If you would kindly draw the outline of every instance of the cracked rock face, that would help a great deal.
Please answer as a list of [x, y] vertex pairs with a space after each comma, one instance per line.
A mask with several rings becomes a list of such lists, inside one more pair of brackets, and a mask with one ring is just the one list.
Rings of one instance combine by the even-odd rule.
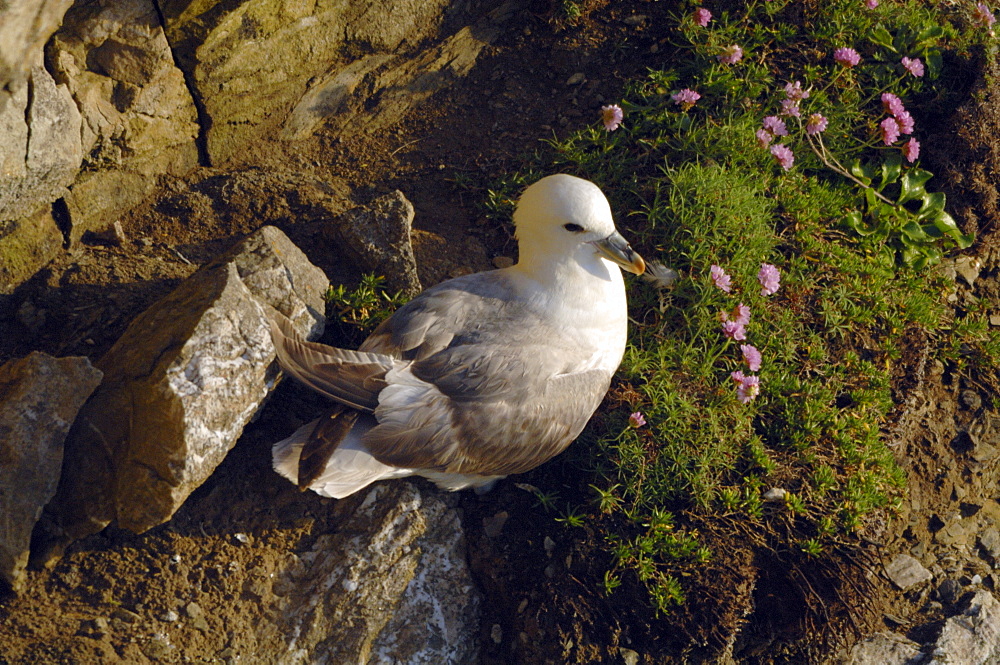
[[264, 227], [217, 261], [195, 273], [170, 294], [139, 316], [98, 364], [105, 374], [103, 383], [83, 409], [68, 437], [66, 459], [58, 493], [48, 509], [54, 540], [75, 539], [100, 530], [113, 520], [123, 527], [139, 533], [168, 520], [192, 491], [202, 484], [224, 458], [274, 386], [277, 374], [265, 307], [274, 307], [290, 318], [304, 335], [313, 336], [322, 332], [326, 277], [275, 227]]
[[35, 352], [26, 357], [0, 366], [0, 580], [17, 592], [28, 560], [31, 532], [44, 506], [55, 493], [63, 456], [63, 443], [78, 410], [101, 380], [101, 373], [82, 357], [55, 358], [44, 353]]

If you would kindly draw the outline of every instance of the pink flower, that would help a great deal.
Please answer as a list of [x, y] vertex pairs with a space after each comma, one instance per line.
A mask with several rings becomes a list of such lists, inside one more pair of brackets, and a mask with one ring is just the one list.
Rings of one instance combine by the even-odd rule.
[[985, 3], [979, 2], [973, 12], [973, 19], [986, 27], [991, 27], [994, 23], [996, 19], [989, 7]]
[[758, 349], [751, 345], [746, 344], [740, 346], [743, 357], [750, 370], [755, 372], [760, 370], [762, 362], [762, 356]]
[[710, 272], [711, 278], [715, 286], [721, 290], [727, 293], [731, 292], [731, 277], [719, 266], [713, 264], [710, 268]]
[[907, 161], [911, 163], [917, 160], [919, 156], [920, 144], [916, 139], [910, 138], [902, 147], [903, 154]]
[[921, 77], [924, 75], [925, 71], [924, 65], [920, 58], [916, 58], [912, 59], [904, 56], [901, 60], [901, 63], [906, 70], [915, 77]]
[[741, 47], [737, 45], [731, 45], [724, 48], [722, 54], [716, 56], [718, 60], [724, 64], [734, 64], [743, 58], [743, 51]]
[[769, 116], [764, 118], [763, 123], [763, 129], [773, 136], [787, 136], [788, 133], [785, 122], [777, 116]]
[[601, 118], [606, 130], [610, 132], [616, 130], [620, 125], [623, 119], [623, 110], [617, 105], [601, 106]]
[[694, 13], [694, 22], [701, 27], [707, 27], [712, 17], [712, 13], [708, 10], [704, 8], [698, 8]]
[[889, 118], [885, 118], [880, 124], [882, 135], [882, 139], [885, 145], [890, 145], [898, 139], [900, 135], [900, 127], [896, 119], [891, 117]]
[[893, 116], [899, 125], [900, 133], [905, 134], [912, 134], [914, 127], [914, 121], [912, 116], [905, 110]]
[[818, 113], [814, 113], [809, 116], [806, 126], [807, 134], [814, 135], [822, 132], [828, 127], [828, 120], [822, 115]]
[[744, 404], [748, 403], [758, 395], [760, 390], [759, 383], [759, 377], [755, 376], [745, 376], [742, 371], [733, 371], [731, 374], [731, 379], [737, 383], [737, 395], [739, 400]]
[[797, 102], [807, 98], [811, 95], [808, 89], [803, 89], [799, 81], [795, 81], [794, 83], [787, 83], [784, 88], [787, 99]]
[[904, 105], [899, 97], [891, 93], [886, 92], [881, 95], [881, 100], [883, 104], [883, 108], [885, 112], [894, 116], [897, 116], [905, 111]]
[[738, 341], [746, 340], [745, 327], [736, 321], [724, 321], [722, 325], [723, 332], [726, 337]]
[[879, 4], [879, 0], [866, 0], [865, 4], [868, 9], [873, 9], [877, 8]]
[[724, 322], [731, 321], [737, 325], [743, 327], [749, 325], [751, 313], [749, 307], [742, 303], [741, 303], [731, 312], [722, 311], [719, 316], [720, 320]]
[[848, 68], [853, 67], [859, 64], [861, 59], [860, 54], [852, 48], [846, 47], [835, 49], [834, 54], [834, 58], [836, 62]]
[[629, 426], [637, 429], [645, 425], [646, 421], [641, 412], [634, 412], [629, 417]]
[[799, 106], [797, 101], [790, 99], [781, 100], [780, 106], [781, 105], [780, 115], [784, 115], [796, 117], [800, 117], [801, 113], [800, 112]]
[[774, 137], [771, 133], [764, 129], [758, 129], [755, 134], [761, 147], [766, 148], [770, 144]]
[[763, 263], [758, 274], [758, 280], [762, 286], [761, 295], [768, 296], [773, 294], [778, 291], [780, 284], [780, 271], [776, 266], [767, 263]]
[[792, 166], [794, 162], [794, 155], [791, 149], [783, 144], [775, 144], [770, 147], [770, 152], [777, 162], [782, 166], [784, 170], [789, 170]]
[[690, 89], [686, 88], [671, 95], [671, 99], [677, 104], [681, 106], [682, 110], [686, 111], [694, 106], [694, 105], [701, 96], [700, 94]]

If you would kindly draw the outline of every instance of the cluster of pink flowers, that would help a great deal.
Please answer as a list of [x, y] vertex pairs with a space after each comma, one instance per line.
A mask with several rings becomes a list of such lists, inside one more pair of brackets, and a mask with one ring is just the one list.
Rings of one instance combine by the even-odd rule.
[[609, 132], [614, 131], [619, 127], [623, 119], [624, 113], [620, 106], [616, 105], [609, 105], [601, 107], [601, 118], [605, 128]]
[[996, 19], [991, 9], [984, 2], [978, 3], [973, 11], [973, 19], [977, 22], [988, 28], [992, 27], [996, 20]]
[[[914, 121], [911, 115], [905, 108], [900, 98], [892, 93], [883, 93], [881, 97], [885, 113], [891, 114], [880, 122], [883, 143], [888, 146], [896, 142], [902, 134], [911, 134], [914, 129]], [[912, 163], [919, 157], [920, 144], [916, 139], [910, 138], [902, 147], [902, 151], [905, 158]]]
[[693, 90], [686, 88], [671, 95], [671, 98], [674, 103], [680, 105], [681, 109], [685, 111], [690, 110], [701, 96], [700, 94]]
[[698, 8], [694, 13], [694, 22], [701, 27], [707, 27], [712, 17], [712, 13], [708, 10], [704, 8]]
[[[746, 341], [746, 328], [749, 324], [751, 315], [750, 308], [741, 302], [731, 311], [722, 311], [719, 315], [723, 334], [729, 339], [736, 341]], [[748, 375], [740, 370], [731, 372], [730, 377], [737, 385], [737, 397], [744, 405], [758, 396], [760, 389], [760, 378], [752, 374]], [[761, 295], [767, 296], [775, 293], [780, 285], [780, 272], [775, 265], [763, 263], [757, 277], [762, 287]], [[749, 372], [758, 372], [762, 365], [762, 356], [759, 350], [751, 344], [740, 344], [740, 350]], [[727, 293], [732, 292], [732, 280], [722, 267], [713, 264], [710, 268], [711, 280], [716, 287]]]
[[879, 4], [879, 0], [866, 0], [865, 4], [868, 9], [873, 9], [877, 8]]
[[901, 60], [901, 64], [909, 73], [915, 77], [921, 77], [924, 75], [925, 71], [924, 65], [920, 58], [911, 58], [904, 56]]
[[[785, 144], [770, 145], [776, 137], [789, 135], [785, 122], [778, 116], [768, 116], [763, 121], [762, 128], [757, 130], [755, 135], [761, 147], [768, 148], [770, 153], [779, 164], [786, 170], [790, 169], [794, 163], [794, 152]], [[781, 109], [779, 113], [782, 116], [801, 117], [800, 102], [810, 96], [810, 91], [802, 86], [801, 82], [793, 81], [784, 86], [785, 98], [780, 103]], [[812, 114], [807, 124], [807, 132], [813, 134], [825, 130], [827, 122], [821, 114]]]
[[717, 59], [724, 64], [734, 64], [740, 60], [741, 60], [744, 54], [742, 48], [739, 46], [734, 44], [724, 48], [722, 54], [716, 56]]
[[836, 62], [846, 67], [851, 68], [859, 64], [861, 60], [860, 54], [852, 48], [846, 47], [835, 49], [833, 56]]
[[636, 429], [646, 425], [646, 420], [641, 412], [635, 412], [629, 415], [629, 426]]

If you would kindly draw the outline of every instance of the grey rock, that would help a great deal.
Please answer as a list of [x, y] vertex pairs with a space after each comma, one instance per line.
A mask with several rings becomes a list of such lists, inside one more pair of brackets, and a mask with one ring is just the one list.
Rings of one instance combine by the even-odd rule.
[[46, 42], [59, 26], [68, 8], [73, 4], [73, 0], [7, 0], [0, 5], [0, 116], [10, 102], [11, 96], [25, 87], [32, 65], [40, 62], [43, 48]]
[[962, 613], [947, 620], [935, 644], [929, 664], [942, 665], [960, 663], [995, 663], [1000, 661], [1000, 604], [988, 590], [980, 589], [970, 599], [967, 606]]
[[1000, 564], [1000, 531], [993, 527], [988, 527], [981, 532], [978, 536], [978, 542], [981, 547], [989, 558], [993, 566], [996, 567]]
[[969, 256], [960, 256], [955, 261], [955, 271], [970, 287], [973, 286], [980, 273], [982, 263], [977, 257]]
[[919, 644], [900, 635], [888, 632], [883, 632], [870, 637], [858, 643], [851, 649], [850, 654], [846, 661], [847, 665], [918, 665], [924, 662], [926, 655], [922, 652]]
[[292, 320], [305, 336], [319, 335], [324, 324], [322, 295], [328, 286], [325, 276], [278, 229], [266, 226], [215, 262], [201, 269], [136, 319], [100, 362], [106, 378], [81, 412], [67, 440], [67, 463], [60, 487], [47, 512], [63, 541], [89, 535], [116, 519], [120, 526], [140, 533], [167, 520], [221, 462], [275, 384], [277, 373], [266, 308], [273, 307]]
[[385, 276], [387, 285], [391, 291], [399, 291], [409, 296], [417, 295], [422, 289], [417, 272], [410, 236], [414, 214], [413, 206], [399, 190], [376, 199], [367, 206], [355, 208], [345, 213], [327, 227], [325, 231], [331, 241], [340, 245], [348, 252], [363, 271]]
[[639, 655], [636, 651], [622, 647], [619, 648], [619, 653], [622, 659], [623, 665], [638, 665], [639, 661]]
[[886, 568], [886, 572], [890, 580], [899, 588], [904, 591], [916, 585], [932, 579], [932, 573], [924, 567], [914, 558], [905, 554], [898, 554]]
[[0, 133], [4, 138], [0, 145], [0, 220], [17, 220], [37, 213], [40, 207], [65, 195], [67, 186], [73, 182], [83, 160], [83, 149], [81, 141], [81, 116], [66, 85], [58, 85], [45, 68], [39, 63], [31, 68], [31, 74], [26, 85], [13, 96], [0, 115]]
[[293, 637], [272, 642], [288, 644], [268, 662], [285, 663], [325, 662], [342, 663], [470, 664], [477, 662], [480, 598], [467, 565], [464, 540], [457, 515], [435, 491], [423, 492], [408, 482], [375, 485], [362, 497], [337, 504], [337, 510], [349, 513], [336, 532], [319, 536], [310, 549], [289, 560], [288, 565], [265, 583], [264, 597], [275, 611], [271, 621], [260, 628], [262, 633]]
[[31, 534], [44, 506], [55, 494], [63, 459], [63, 443], [79, 409], [101, 380], [101, 372], [94, 368], [86, 358], [74, 357], [57, 359], [38, 351], [26, 357], [0, 366], [0, 491], [0, 579], [18, 592], [23, 584], [23, 574], [28, 561]]
[[83, 636], [98, 639], [102, 638], [108, 635], [110, 626], [108, 620], [103, 617], [97, 617], [81, 621], [78, 633]]
[[951, 578], [942, 581], [937, 588], [937, 596], [940, 601], [945, 604], [952, 604], [957, 600], [962, 591], [962, 583], [955, 579]]

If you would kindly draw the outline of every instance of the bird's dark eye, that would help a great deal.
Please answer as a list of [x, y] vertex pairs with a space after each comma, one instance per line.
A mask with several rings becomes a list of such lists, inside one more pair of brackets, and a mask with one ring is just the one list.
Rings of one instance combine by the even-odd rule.
[[579, 233], [584, 231], [583, 227], [577, 224], [573, 223], [566, 223], [563, 228], [568, 231], [575, 233]]

